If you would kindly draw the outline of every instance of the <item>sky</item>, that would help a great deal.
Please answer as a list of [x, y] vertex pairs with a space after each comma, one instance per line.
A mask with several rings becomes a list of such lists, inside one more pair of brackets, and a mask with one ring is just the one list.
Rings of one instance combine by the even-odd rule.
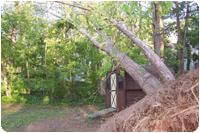
[[[61, 11], [59, 7], [59, 4], [54, 2], [49, 1], [49, 2], [39, 0], [35, 0], [37, 1], [34, 1], [38, 6], [39, 4], [39, 8], [41, 5], [41, 9], [45, 9], [45, 16], [41, 16], [49, 20], [50, 21], [56, 20], [60, 18], [55, 16], [56, 15], [61, 16]], [[171, 33], [169, 37], [170, 43], [173, 44], [177, 43], [177, 34], [175, 33]], [[5, 3], [8, 3], [5, 5], [8, 5], [12, 6], [13, 4], [12, 0], [10, 1], [0, 1], [1, 9], [1, 13], [3, 12], [2, 8]], [[143, 10], [145, 10], [147, 9], [145, 8], [149, 6], [149, 2], [145, 1], [140, 3], [142, 4], [140, 5], [143, 5]], [[163, 22], [168, 23], [174, 21], [173, 19], [169, 18], [167, 19]], [[24, 1], [20, 0], [18, 0], [22, 2]]]

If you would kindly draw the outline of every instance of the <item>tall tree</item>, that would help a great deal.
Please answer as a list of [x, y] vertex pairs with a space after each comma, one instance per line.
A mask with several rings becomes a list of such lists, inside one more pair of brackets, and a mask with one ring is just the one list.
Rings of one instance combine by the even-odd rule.
[[189, 45], [187, 39], [188, 41], [187, 36], [188, 30], [188, 26], [189, 12], [189, 4], [188, 2], [186, 6], [186, 10], [185, 23], [183, 33], [183, 46], [185, 47], [187, 56], [189, 56], [187, 58], [187, 62], [186, 69], [190, 70], [189, 69], [189, 67], [188, 63], [190, 60], [190, 53], [191, 53]]
[[184, 46], [182, 42], [181, 31], [180, 13], [181, 12], [180, 10], [179, 3], [177, 2], [175, 2], [176, 8], [176, 21], [177, 35], [178, 40], [177, 41], [178, 52], [179, 66], [179, 74], [182, 74], [184, 71], [184, 48], [183, 50]]
[[162, 8], [160, 3], [159, 1], [157, 2], [152, 2], [152, 6], [153, 12], [152, 10], [153, 17], [152, 15], [153, 19], [153, 33], [154, 49], [156, 54], [162, 58], [163, 58], [164, 52], [164, 48], [163, 27], [164, 27], [163, 25], [162, 12]]

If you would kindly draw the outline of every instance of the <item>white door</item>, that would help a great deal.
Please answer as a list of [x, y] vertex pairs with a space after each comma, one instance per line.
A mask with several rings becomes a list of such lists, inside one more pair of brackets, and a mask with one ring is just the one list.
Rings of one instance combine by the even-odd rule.
[[116, 94], [116, 86], [117, 88], [116, 79], [116, 74], [115, 73], [110, 76], [111, 86], [111, 107], [116, 108], [117, 103], [116, 105], [117, 101], [116, 97], [117, 99]]

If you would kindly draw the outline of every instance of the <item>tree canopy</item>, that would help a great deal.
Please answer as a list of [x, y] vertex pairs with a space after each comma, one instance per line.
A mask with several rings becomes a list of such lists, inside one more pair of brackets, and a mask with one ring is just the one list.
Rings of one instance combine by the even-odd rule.
[[[21, 102], [30, 103], [35, 101], [51, 103], [60, 100], [63, 102], [71, 103], [72, 101], [92, 104], [102, 100], [98, 92], [100, 85], [100, 81], [105, 78], [107, 74], [115, 66], [119, 64], [115, 57], [109, 56], [103, 51], [95, 47], [89, 39], [78, 31], [82, 28], [86, 28], [91, 36], [95, 38], [102, 46], [107, 36], [119, 50], [124, 53], [139, 65], [143, 66], [149, 64], [149, 60], [137, 45], [131, 45], [134, 43], [115, 26], [112, 20], [116, 20], [123, 21], [137, 37], [144, 41], [152, 50], [154, 49], [153, 32], [153, 10], [150, 2], [137, 2], [131, 1], [123, 2], [119, 1], [111, 2], [57, 2], [13, 2], [5, 3], [1, 14], [2, 20], [1, 40], [2, 56], [2, 97], [4, 102]], [[184, 57], [187, 61], [186, 66], [189, 71], [192, 61], [198, 60], [197, 54], [191, 54], [191, 51], [199, 46], [199, 6], [194, 2], [177, 2], [178, 6], [173, 2], [159, 2], [162, 9], [160, 16], [164, 24], [163, 32], [164, 50], [164, 63], [178, 74], [179, 66], [180, 61], [177, 54], [181, 47], [184, 51]], [[180, 42], [183, 45], [176, 44], [177, 39], [171, 40], [177, 34], [176, 17], [176, 13], [179, 13], [180, 23], [180, 33], [184, 41]], [[189, 9], [187, 18], [186, 19], [187, 9]]]

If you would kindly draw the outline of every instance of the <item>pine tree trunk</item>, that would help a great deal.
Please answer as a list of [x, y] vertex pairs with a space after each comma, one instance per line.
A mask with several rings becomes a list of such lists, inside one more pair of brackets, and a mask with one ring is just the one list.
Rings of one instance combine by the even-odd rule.
[[146, 71], [143, 67], [139, 65], [129, 58], [126, 54], [121, 52], [115, 47], [113, 42], [107, 37], [105, 42], [103, 43], [98, 42], [95, 38], [90, 36], [89, 32], [85, 29], [82, 29], [84, 28], [78, 30], [84, 35], [91, 41], [92, 41], [95, 46], [100, 49], [104, 51], [108, 54], [113, 57], [117, 60], [118, 60], [120, 64], [126, 71], [126, 72], [130, 74], [133, 79], [137, 81], [140, 86], [144, 91], [147, 94], [151, 94], [156, 92], [162, 86], [159, 80], [153, 76], [153, 75]]
[[112, 20], [111, 22], [122, 32], [131, 39], [133, 43], [131, 44], [135, 45], [134, 44], [138, 46], [143, 52], [150, 61], [152, 64], [157, 70], [161, 79], [164, 81], [168, 81], [176, 79], [175, 78], [171, 71], [168, 68], [163, 62], [159, 56], [149, 47], [148, 46], [147, 44], [135, 36], [127, 27], [123, 22], [115, 21], [117, 20]]

